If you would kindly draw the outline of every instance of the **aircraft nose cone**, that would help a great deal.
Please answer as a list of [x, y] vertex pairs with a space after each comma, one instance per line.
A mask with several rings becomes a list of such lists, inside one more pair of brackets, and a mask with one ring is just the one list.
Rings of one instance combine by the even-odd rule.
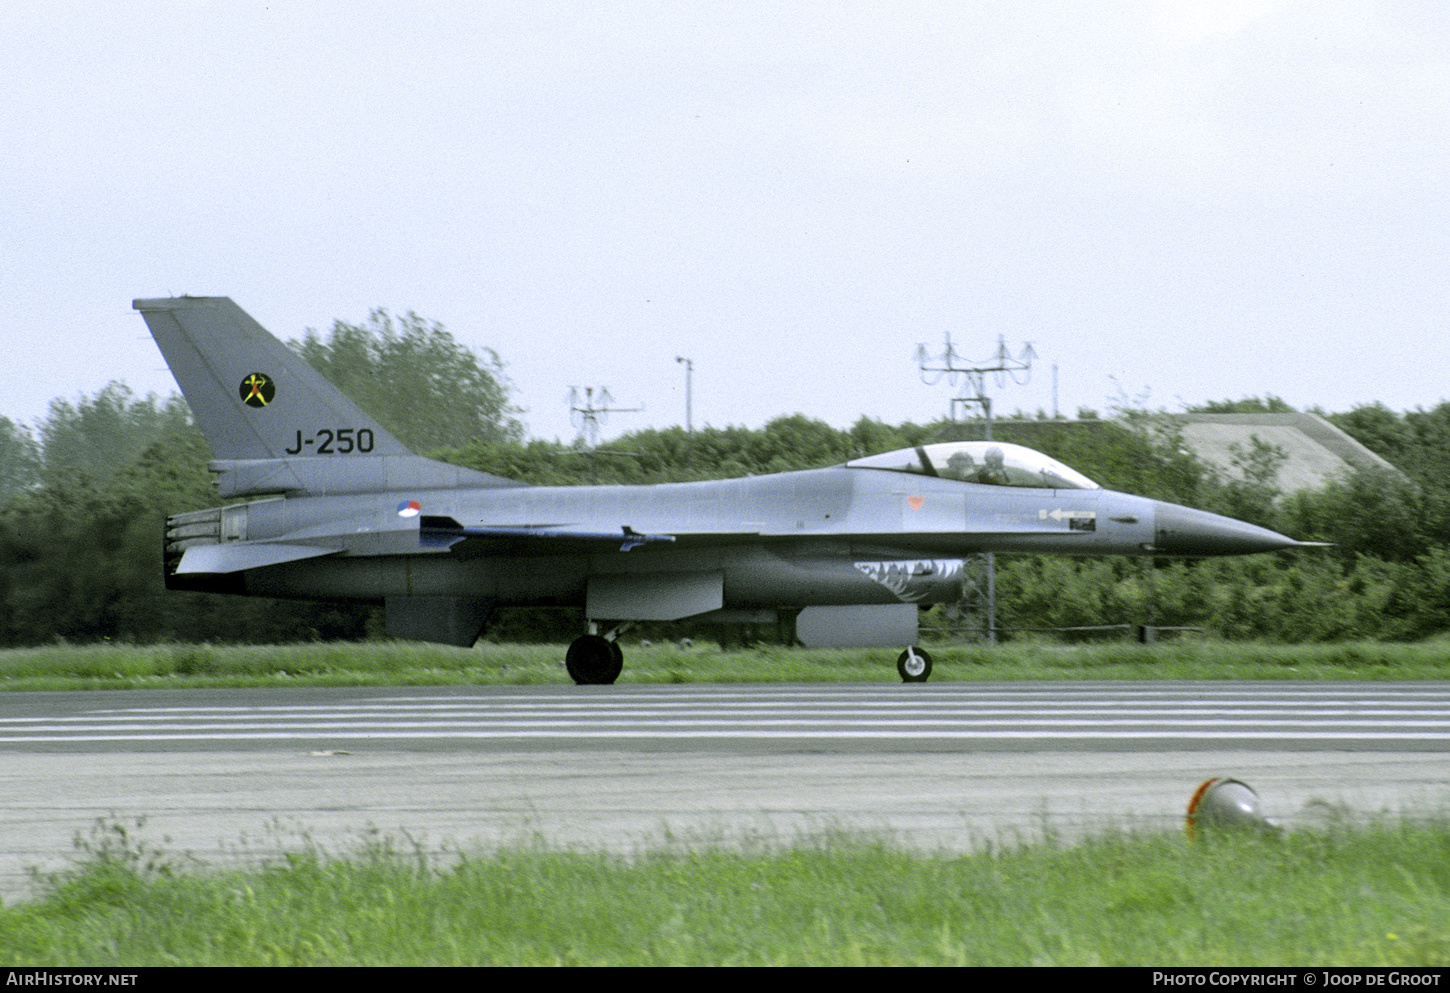
[[1160, 554], [1189, 557], [1251, 554], [1298, 546], [1300, 542], [1268, 529], [1212, 513], [1155, 500], [1154, 551]]

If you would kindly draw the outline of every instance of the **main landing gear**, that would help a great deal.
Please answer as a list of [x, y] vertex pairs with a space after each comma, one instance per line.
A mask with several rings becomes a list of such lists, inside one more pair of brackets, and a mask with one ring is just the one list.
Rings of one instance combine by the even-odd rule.
[[903, 651], [897, 661], [897, 668], [903, 682], [926, 682], [932, 670], [932, 658], [927, 652], [917, 646], [912, 646]]
[[623, 660], [622, 650], [613, 636], [619, 632], [615, 631], [606, 636], [590, 633], [575, 639], [570, 645], [566, 653], [565, 666], [570, 677], [578, 684], [613, 684], [621, 673]]
[[[621, 629], [615, 629], [607, 635], [591, 633], [576, 638], [567, 649], [565, 663], [568, 674], [579, 685], [612, 685], [622, 672], [623, 653], [615, 638]], [[903, 682], [926, 682], [930, 677], [933, 661], [929, 653], [917, 646], [912, 646], [903, 651], [897, 659], [897, 668]]]

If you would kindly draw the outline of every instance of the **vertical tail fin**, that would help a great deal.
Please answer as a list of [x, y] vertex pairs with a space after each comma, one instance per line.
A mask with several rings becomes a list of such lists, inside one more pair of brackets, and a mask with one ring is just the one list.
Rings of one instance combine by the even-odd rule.
[[133, 305], [143, 316], [218, 460], [282, 459], [320, 455], [409, 455], [407, 448], [234, 303], [226, 297], [183, 297], [134, 300]]
[[524, 485], [503, 478], [415, 456], [397, 439], [228, 298], [183, 297], [132, 301], [147, 323], [214, 454], [219, 493], [225, 497], [278, 493], [346, 493]]

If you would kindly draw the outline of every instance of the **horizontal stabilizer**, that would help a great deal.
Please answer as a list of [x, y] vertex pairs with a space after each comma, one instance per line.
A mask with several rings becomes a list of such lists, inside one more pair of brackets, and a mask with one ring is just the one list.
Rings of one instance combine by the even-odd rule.
[[309, 545], [277, 544], [240, 544], [197, 545], [186, 550], [176, 570], [176, 575], [193, 574], [225, 574], [334, 554], [339, 550]]

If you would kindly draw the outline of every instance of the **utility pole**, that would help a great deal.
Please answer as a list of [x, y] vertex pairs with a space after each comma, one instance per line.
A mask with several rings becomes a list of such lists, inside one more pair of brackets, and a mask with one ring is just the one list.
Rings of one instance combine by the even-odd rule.
[[693, 363], [691, 359], [677, 356], [676, 361], [684, 365], [686, 373], [686, 419], [687, 433], [693, 434], [692, 417], [692, 383]]
[[[1025, 343], [1021, 352], [1015, 359], [1007, 350], [1004, 337], [1000, 335], [995, 355], [985, 361], [971, 362], [956, 352], [948, 331], [943, 352], [936, 356], [931, 355], [924, 344], [918, 344], [916, 356], [922, 381], [935, 386], [944, 376], [953, 387], [961, 382], [959, 393], [951, 402], [950, 419], [956, 422], [958, 406], [978, 405], [984, 414], [984, 440], [992, 441], [992, 402], [986, 391], [986, 376], [994, 375], [998, 387], [1004, 387], [1009, 377], [1021, 386], [1030, 380], [1031, 364], [1035, 355], [1031, 343]], [[974, 570], [969, 562], [964, 569], [962, 595], [957, 605], [958, 613], [970, 622], [974, 630], [985, 631], [985, 640], [990, 644], [997, 644], [995, 569], [995, 552], [970, 557], [978, 566]]]
[[685, 365], [686, 379], [686, 421], [687, 433], [685, 459], [686, 468], [692, 471], [693, 457], [692, 387], [693, 360], [689, 358], [677, 356], [676, 362]]

